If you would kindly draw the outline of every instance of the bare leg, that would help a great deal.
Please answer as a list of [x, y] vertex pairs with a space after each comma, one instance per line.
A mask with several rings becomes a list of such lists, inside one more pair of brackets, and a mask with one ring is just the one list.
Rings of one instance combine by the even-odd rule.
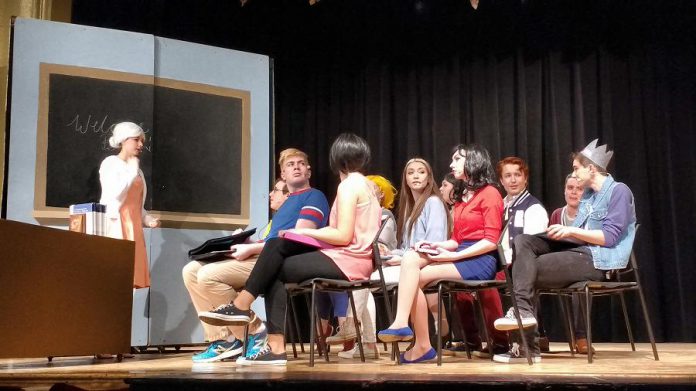
[[411, 309], [414, 305], [414, 303], [418, 289], [420, 278], [420, 271], [429, 261], [418, 253], [414, 251], [408, 251], [404, 256], [401, 263], [401, 268], [399, 280], [399, 285], [397, 305], [397, 311], [394, 322], [389, 328], [394, 329], [402, 328], [408, 326], [408, 321]]
[[249, 310], [255, 298], [252, 294], [245, 290], [242, 290], [238, 295], [233, 302], [236, 307], [241, 310]]
[[269, 334], [268, 343], [273, 353], [278, 354], [284, 353], [286, 351], [285, 346], [285, 339], [283, 334]]
[[405, 358], [409, 360], [413, 360], [422, 356], [431, 349], [428, 326], [428, 310], [425, 296], [420, 288], [417, 288], [416, 297], [411, 312], [411, 319], [414, 325], [415, 341], [413, 348], [405, 353]]
[[418, 287], [416, 301], [412, 309], [412, 319], [415, 330], [415, 343], [413, 348], [409, 351], [405, 353], [405, 358], [409, 360], [413, 360], [423, 356], [427, 352], [431, 349], [428, 328], [428, 307], [426, 298], [421, 289], [434, 280], [445, 278], [450, 279], [456, 279], [461, 278], [455, 266], [451, 263], [443, 263], [429, 264], [420, 270], [419, 286]]
[[446, 336], [449, 332], [449, 327], [447, 319], [444, 313], [441, 315], [441, 319], [437, 320], [437, 313], [438, 307], [437, 294], [429, 294], [425, 296], [427, 303], [429, 309], [433, 316], [433, 319], [436, 319], [435, 323], [436, 329], [441, 328], [442, 332], [441, 335]]

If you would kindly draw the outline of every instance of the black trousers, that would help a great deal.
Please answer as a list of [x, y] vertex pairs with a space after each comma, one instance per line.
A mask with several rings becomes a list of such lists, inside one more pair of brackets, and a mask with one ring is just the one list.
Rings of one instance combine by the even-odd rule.
[[318, 251], [313, 247], [280, 238], [275, 238], [267, 241], [248, 279], [245, 289], [255, 297], [264, 294], [268, 330], [269, 334], [284, 334], [285, 317], [287, 302], [287, 293], [283, 283], [296, 283], [312, 278], [347, 279], [331, 258]]
[[532, 235], [521, 234], [514, 238], [514, 248], [515, 256], [512, 269], [513, 284], [518, 306], [521, 311], [529, 314], [536, 315], [536, 309], [535, 290], [539, 288], [561, 288], [578, 281], [591, 280], [603, 281], [605, 277], [604, 272], [594, 268], [592, 257], [588, 248], [574, 243], [553, 240]]
[[[514, 251], [515, 255], [512, 270], [513, 287], [520, 313], [537, 317], [537, 301], [535, 297], [535, 290], [541, 288], [561, 288], [579, 281], [591, 280], [602, 281], [606, 279], [603, 271], [595, 269], [590, 251], [587, 247], [564, 241], [557, 241], [532, 235], [521, 234], [514, 238]], [[538, 350], [538, 334], [536, 328], [526, 330], [525, 335], [532, 349]], [[512, 332], [513, 339], [517, 339], [517, 333]]]

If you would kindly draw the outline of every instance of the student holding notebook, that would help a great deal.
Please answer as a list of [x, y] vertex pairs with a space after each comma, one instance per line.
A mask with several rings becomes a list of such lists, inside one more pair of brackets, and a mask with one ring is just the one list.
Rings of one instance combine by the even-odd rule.
[[231, 304], [221, 306], [216, 310], [199, 314], [200, 319], [207, 323], [219, 325], [246, 325], [255, 317], [250, 307], [255, 298], [263, 293], [265, 300], [269, 338], [267, 347], [256, 353], [236, 361], [242, 365], [286, 365], [284, 328], [287, 297], [284, 283], [300, 282], [315, 277], [352, 280], [369, 278], [373, 268], [371, 243], [380, 227], [381, 207], [362, 172], [366, 167], [370, 157], [370, 150], [365, 140], [354, 134], [343, 133], [337, 138], [331, 147], [330, 160], [331, 169], [340, 176], [341, 182], [338, 187], [336, 198], [330, 212], [329, 226], [319, 229], [304, 228], [292, 230], [296, 233], [324, 241], [337, 247], [330, 249], [321, 249], [281, 238], [272, 239], [268, 241], [250, 275], [245, 288]]
[[[190, 261], [182, 270], [184, 282], [197, 312], [210, 311], [233, 300], [239, 291], [243, 289], [260, 253], [271, 239], [277, 238], [280, 231], [292, 228], [320, 228], [326, 225], [328, 218], [328, 203], [323, 193], [310, 187], [309, 180], [311, 175], [306, 154], [299, 150], [292, 148], [280, 152], [279, 163], [282, 181], [276, 183], [274, 188], [269, 195], [271, 207], [277, 206], [278, 210], [274, 215], [269, 233], [262, 242], [233, 245], [229, 260], [217, 262]], [[212, 342], [206, 350], [193, 356], [193, 362], [211, 362], [234, 358], [240, 355], [243, 349], [243, 345], [239, 338], [243, 338], [243, 327], [214, 326], [203, 322], [206, 341]], [[251, 326], [247, 354], [253, 354], [266, 344], [267, 334], [260, 320], [255, 320]]]

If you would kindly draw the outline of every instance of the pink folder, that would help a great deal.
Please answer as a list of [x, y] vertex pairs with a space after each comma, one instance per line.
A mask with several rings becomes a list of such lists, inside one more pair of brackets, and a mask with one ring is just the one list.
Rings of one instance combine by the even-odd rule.
[[297, 242], [301, 243], [320, 249], [330, 249], [335, 247], [335, 246], [323, 241], [307, 236], [290, 232], [286, 232], [283, 237], [283, 238]]

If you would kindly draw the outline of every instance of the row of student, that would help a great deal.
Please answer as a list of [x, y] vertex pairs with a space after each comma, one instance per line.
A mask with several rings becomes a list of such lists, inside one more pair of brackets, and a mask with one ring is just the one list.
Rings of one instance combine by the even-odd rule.
[[[526, 210], [539, 202], [522, 205], [523, 197], [516, 195], [506, 206], [494, 186], [495, 181], [488, 151], [478, 146], [458, 146], [453, 153], [451, 167], [462, 191], [455, 193], [453, 210], [454, 228], [450, 239], [416, 238], [403, 232], [416, 233], [430, 201], [431, 209], [439, 210], [440, 205], [429, 199], [442, 200], [434, 190], [432, 171], [427, 163], [419, 159], [411, 160], [404, 171], [401, 193], [413, 195], [413, 204], [402, 214], [400, 209], [397, 230], [404, 252], [392, 254], [395, 264], [402, 255], [398, 276], [400, 288], [395, 323], [378, 334], [383, 341], [406, 341], [416, 338], [413, 347], [402, 356], [403, 362], [422, 362], [433, 357], [427, 326], [428, 303], [420, 288], [439, 278], [491, 279], [496, 272], [495, 244], [503, 229], [508, 230], [514, 251], [512, 268], [515, 288], [525, 327], [532, 329], [524, 335], [530, 342], [535, 360], [539, 360], [534, 289], [541, 287], [556, 287], [584, 279], [605, 279], [609, 271], [626, 266], [636, 225], [632, 194], [626, 186], [615, 181], [605, 170], [612, 154], [605, 146], [597, 147], [596, 140], [573, 157], [573, 175], [585, 190], [572, 226], [553, 224], [547, 229], [547, 237], [530, 236], [517, 217], [526, 218]], [[352, 134], [342, 134], [332, 145], [330, 159], [332, 169], [342, 178], [330, 213], [324, 195], [309, 186], [310, 171], [305, 153], [295, 150], [286, 150], [279, 160], [281, 175], [288, 190], [263, 242], [238, 245], [230, 261], [214, 264], [192, 262], [184, 268], [184, 280], [201, 319], [212, 326], [205, 326], [206, 338], [213, 342], [206, 351], [193, 359], [203, 361], [238, 355], [242, 350], [240, 325], [251, 323], [251, 348], [248, 355], [237, 360], [243, 364], [284, 364], [286, 360], [283, 327], [286, 301], [283, 283], [300, 281], [312, 277], [355, 279], [368, 278], [372, 272], [370, 242], [378, 227], [383, 211], [370, 183], [361, 173], [369, 160], [369, 148], [364, 140]], [[143, 180], [136, 160], [142, 149], [143, 133], [136, 124], [115, 126], [112, 146], [122, 148], [117, 156], [125, 166], [123, 178], [106, 175], [108, 170], [100, 170], [103, 187], [121, 188], [116, 197], [123, 238], [128, 229], [143, 229], [124, 216], [124, 205], [139, 204], [142, 221], [149, 226], [157, 226], [159, 222], [148, 218], [141, 205], [145, 190], [131, 185]], [[287, 229], [337, 245], [336, 249], [320, 250], [280, 238]], [[260, 293], [266, 297], [267, 327], [248, 310], [251, 303]], [[516, 325], [509, 310], [507, 315], [495, 321], [495, 328], [506, 331]], [[508, 353], [495, 355], [496, 361], [510, 362], [525, 354], [514, 347]], [[502, 313], [499, 296], [490, 295], [487, 314]], [[416, 251], [424, 247], [438, 253], [430, 256]], [[449, 230], [449, 224], [441, 222], [437, 227], [446, 234]], [[225, 272], [230, 270], [237, 280], [225, 280]], [[515, 183], [514, 174], [510, 179], [510, 187], [526, 187]], [[507, 215], [509, 224], [502, 228], [503, 212]], [[272, 202], [276, 193], [285, 191], [275, 188], [271, 195]], [[410, 316], [415, 332], [407, 325]], [[104, 200], [111, 193], [103, 191]], [[428, 198], [420, 197], [427, 190]]]
[[[515, 259], [524, 266], [513, 266], [513, 275], [518, 276], [515, 288], [522, 311], [523, 325], [532, 328], [536, 326], [534, 294], [535, 287], [563, 286], [570, 282], [591, 278], [605, 278], [604, 268], [625, 266], [632, 242], [636, 216], [632, 209], [632, 196], [626, 186], [615, 182], [606, 174], [605, 167], [611, 156], [605, 146], [597, 147], [595, 142], [574, 157], [574, 174], [587, 189], [584, 196], [587, 204], [584, 220], [572, 227], [553, 225], [547, 229], [548, 238], [542, 238], [522, 233], [514, 237]], [[400, 290], [396, 319], [390, 328], [379, 333], [383, 341], [407, 341], [415, 338], [414, 347], [403, 355], [402, 362], [417, 362], [426, 361], [434, 357], [434, 351], [430, 346], [427, 327], [427, 304], [420, 288], [437, 278], [490, 278], [495, 269], [495, 242], [501, 231], [502, 198], [492, 187], [490, 158], [483, 147], [457, 147], [451, 166], [456, 177], [465, 181], [467, 191], [455, 205], [454, 212], [455, 228], [451, 240], [440, 242], [420, 242], [404, 254], [399, 281]], [[236, 310], [234, 306], [201, 315], [204, 320], [208, 317], [227, 322], [236, 322]], [[509, 310], [507, 315], [495, 321], [495, 328], [509, 331], [516, 324]], [[495, 361], [511, 362], [521, 358], [520, 350], [514, 346], [508, 353], [495, 355]], [[540, 361], [535, 331], [525, 336], [530, 339], [535, 361]], [[417, 251], [424, 246], [436, 250], [438, 254], [430, 256]], [[526, 248], [531, 243], [541, 247], [540, 253]], [[258, 362], [269, 363], [283, 360], [268, 360], [257, 357]], [[407, 324], [410, 316], [415, 328], [415, 334]], [[563, 273], [553, 269], [560, 264], [564, 265]], [[559, 241], [571, 237], [582, 242]], [[614, 212], [619, 209], [622, 213], [606, 213], [611, 207]], [[547, 259], [564, 260], [550, 264]], [[604, 214], [596, 215], [595, 210], [605, 210]], [[584, 272], [576, 275], [574, 267]], [[512, 216], [509, 223], [514, 227]], [[603, 247], [610, 242], [611, 248]]]

